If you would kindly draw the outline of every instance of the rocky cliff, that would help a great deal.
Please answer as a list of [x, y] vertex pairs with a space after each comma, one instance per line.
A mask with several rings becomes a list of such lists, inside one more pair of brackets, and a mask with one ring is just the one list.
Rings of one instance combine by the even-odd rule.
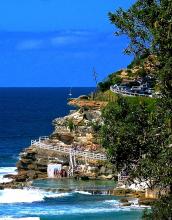
[[[80, 151], [87, 151], [97, 153], [104, 153], [104, 149], [102, 149], [99, 143], [99, 138], [97, 134], [99, 127], [102, 122], [101, 117], [100, 105], [96, 103], [97, 104], [90, 107], [82, 105], [79, 109], [75, 111], [71, 111], [69, 115], [61, 118], [57, 118], [53, 121], [54, 131], [47, 140], [44, 140], [44, 144], [55, 146], [63, 146], [67, 148], [71, 147]], [[9, 177], [14, 179], [13, 183], [20, 183], [29, 181], [34, 179], [41, 178], [47, 178], [47, 168], [48, 164], [53, 163], [58, 163], [62, 164], [63, 169], [67, 171], [69, 170], [70, 162], [69, 154], [60, 153], [52, 150], [42, 149], [34, 144], [27, 148], [20, 154], [20, 158], [17, 164], [18, 175]], [[80, 166], [80, 170], [76, 170], [73, 177], [80, 178], [92, 178], [113, 179], [114, 168], [108, 162], [90, 159], [85, 160], [84, 158], [78, 157], [76, 159], [76, 163]], [[7, 186], [11, 186], [11, 183], [8, 183]]]

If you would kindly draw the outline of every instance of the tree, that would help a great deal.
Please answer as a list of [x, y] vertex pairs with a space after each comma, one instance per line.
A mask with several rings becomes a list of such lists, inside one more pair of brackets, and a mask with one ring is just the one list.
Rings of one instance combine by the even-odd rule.
[[[123, 155], [129, 164], [136, 160], [137, 165], [132, 168], [130, 173], [132, 178], [149, 179], [150, 188], [157, 186], [161, 188], [169, 187], [169, 194], [165, 197], [161, 197], [161, 199], [152, 206], [152, 212], [145, 216], [145, 219], [171, 219], [172, 217], [171, 209], [172, 193], [172, 159], [172, 149], [171, 145], [172, 141], [172, 113], [171, 109], [172, 103], [172, 76], [171, 72], [172, 62], [172, 0], [138, 0], [127, 10], [119, 9], [114, 13], [109, 13], [109, 17], [111, 21], [118, 29], [116, 33], [119, 36], [123, 34], [128, 36], [130, 42], [128, 46], [125, 50], [125, 54], [134, 54], [135, 60], [139, 60], [143, 56], [151, 54], [157, 57], [157, 61], [159, 62], [158, 68], [156, 71], [158, 85], [161, 88], [162, 96], [157, 102], [156, 107], [150, 111], [147, 107], [139, 104], [139, 107], [134, 109], [127, 103], [123, 101], [124, 105], [118, 103], [118, 107], [107, 106], [107, 108], [103, 114], [105, 124], [102, 129], [102, 144], [109, 149], [108, 150], [114, 163], [123, 165]], [[138, 153], [138, 148], [141, 151], [140, 156], [134, 156], [132, 149]], [[126, 110], [126, 115], [120, 114], [118, 113], [122, 113]], [[108, 132], [111, 132], [112, 137], [108, 136]], [[131, 144], [130, 136], [133, 141], [133, 147]], [[132, 117], [133, 111], [136, 116]], [[122, 135], [125, 130], [126, 136]], [[128, 155], [123, 152], [127, 150]], [[129, 125], [132, 127], [128, 131]], [[108, 142], [111, 143], [108, 148]], [[138, 115], [141, 119], [137, 118]], [[143, 124], [142, 120], [145, 120]]]
[[172, 96], [172, 77], [171, 70], [172, 62], [171, 58], [172, 50], [172, 0], [137, 0], [135, 4], [134, 4], [126, 11], [121, 8], [114, 13], [109, 12], [109, 17], [111, 22], [117, 27], [116, 36], [127, 35], [130, 41], [129, 45], [125, 50], [125, 54], [134, 54], [136, 60], [146, 55], [152, 54], [156, 55], [160, 63], [159, 72], [157, 69], [157, 75], [159, 79], [159, 83], [161, 84], [162, 91], [165, 95]]
[[[104, 123], [101, 129], [101, 142], [103, 147], [106, 148], [111, 162], [116, 165], [118, 171], [120, 171], [126, 167], [130, 175], [130, 180], [140, 180], [140, 182], [145, 181], [150, 190], [158, 187], [161, 190], [169, 190], [171, 186], [171, 194], [172, 192], [172, 162], [171, 158], [172, 154], [172, 147], [171, 143], [172, 139], [171, 126], [169, 122], [171, 112], [167, 108], [165, 112], [161, 106], [163, 105], [162, 100], [155, 101], [148, 99], [135, 99], [119, 97], [115, 103], [109, 103], [105, 108], [102, 113]], [[153, 211], [157, 210], [156, 203], [155, 205]], [[169, 201], [170, 199], [164, 201]]]
[[109, 13], [109, 17], [111, 21], [118, 29], [115, 35], [123, 35], [123, 34], [128, 36], [130, 40], [129, 44], [125, 51], [125, 52], [131, 54], [132, 52], [136, 56], [140, 56], [140, 55], [153, 53], [154, 54], [166, 54], [166, 56], [170, 56], [171, 51], [172, 29], [172, 22], [171, 18], [172, 10], [172, 2], [169, 0], [139, 0], [134, 4], [126, 11], [121, 8], [114, 13]]

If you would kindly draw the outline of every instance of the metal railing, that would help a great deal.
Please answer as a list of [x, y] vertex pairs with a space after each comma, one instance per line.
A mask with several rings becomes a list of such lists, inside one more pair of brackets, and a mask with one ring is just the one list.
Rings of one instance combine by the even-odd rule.
[[75, 156], [82, 157], [90, 159], [99, 160], [103, 160], [103, 161], [107, 160], [107, 158], [105, 154], [100, 153], [96, 153], [88, 151], [74, 150], [72, 147], [72, 146], [67, 147], [58, 145], [53, 145], [44, 143], [44, 141], [50, 139], [47, 137], [41, 137], [37, 140], [32, 140], [30, 144], [38, 147], [42, 149], [52, 150], [58, 152], [68, 154], [70, 155], [71, 151], [74, 155], [75, 153]]
[[111, 85], [110, 90], [115, 93], [124, 95], [129, 96], [140, 96], [144, 97], [142, 96], [148, 97], [152, 97], [151, 93], [150, 95], [146, 94], [135, 93], [127, 91], [116, 89], [114, 89]]
[[40, 139], [32, 140], [31, 141], [31, 145], [33, 145], [37, 143], [41, 143], [42, 141], [49, 140], [49, 137], [47, 136], [42, 136], [40, 137], [38, 138]]

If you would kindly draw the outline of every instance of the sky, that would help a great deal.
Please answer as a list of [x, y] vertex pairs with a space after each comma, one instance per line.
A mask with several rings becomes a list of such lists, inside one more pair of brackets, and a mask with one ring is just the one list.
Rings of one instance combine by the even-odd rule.
[[119, 38], [114, 36], [115, 28], [110, 22], [108, 18], [108, 11], [114, 12], [118, 7], [129, 8], [134, 2], [134, 0], [87, 0], [83, 1], [79, 0], [0, 0], [0, 87], [59, 87], [90, 86], [95, 86], [93, 74], [93, 67], [97, 71], [99, 81], [105, 79], [107, 75], [122, 68], [124, 68], [131, 62], [132, 58], [123, 54], [123, 50], [127, 45], [128, 40], [125, 36]]

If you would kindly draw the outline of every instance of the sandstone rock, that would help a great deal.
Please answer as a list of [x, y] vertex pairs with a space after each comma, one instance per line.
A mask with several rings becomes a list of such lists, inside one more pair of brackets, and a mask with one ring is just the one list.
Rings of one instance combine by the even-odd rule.
[[43, 165], [39, 164], [37, 166], [37, 170], [44, 172], [47, 172], [47, 165]]
[[105, 174], [106, 168], [107, 167], [102, 166], [100, 169], [100, 174]]
[[127, 198], [121, 198], [120, 201], [122, 203], [128, 203], [129, 202]]
[[94, 167], [88, 166], [88, 172], [98, 173], [99, 171], [98, 167]]
[[36, 172], [34, 170], [30, 170], [27, 172], [27, 176], [31, 179], [35, 179], [37, 176]]
[[37, 169], [37, 165], [34, 163], [30, 164], [28, 164], [28, 168], [29, 170], [33, 170]]
[[21, 163], [24, 164], [28, 164], [32, 163], [35, 159], [30, 158], [32, 159], [26, 158], [21, 158]]
[[112, 175], [113, 174], [113, 170], [112, 169], [108, 169], [107, 171], [106, 169], [106, 174]]
[[22, 182], [26, 181], [27, 177], [28, 178], [27, 174], [20, 174], [16, 176], [15, 181], [18, 182]]
[[64, 143], [68, 145], [72, 144], [72, 143], [74, 139], [74, 137], [70, 134], [72, 133], [55, 133], [57, 134], [53, 134], [52, 136], [57, 138]]
[[37, 165], [46, 166], [47, 166], [48, 160], [48, 158], [38, 158], [36, 162]]
[[43, 179], [47, 178], [47, 174], [45, 173], [41, 173], [43, 174], [39, 174], [37, 177], [37, 178], [42, 179]]
[[99, 178], [103, 180], [111, 180], [113, 177], [113, 175], [107, 175], [109, 176], [101, 175]]
[[83, 99], [84, 100], [88, 100], [90, 98], [86, 95], [81, 95], [77, 98], [81, 100]]
[[131, 206], [133, 204], [129, 202], [124, 202], [126, 203], [122, 203], [122, 206]]
[[16, 177], [16, 175], [12, 174], [6, 174], [8, 175], [4, 175], [3, 178], [15, 179]]

